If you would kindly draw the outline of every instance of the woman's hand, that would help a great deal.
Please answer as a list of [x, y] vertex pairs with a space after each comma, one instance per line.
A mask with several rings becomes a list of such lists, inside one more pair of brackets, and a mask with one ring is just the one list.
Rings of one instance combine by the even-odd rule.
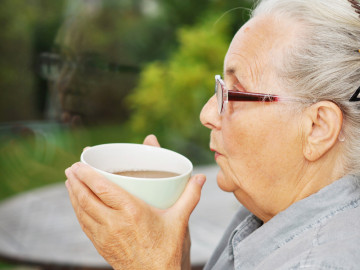
[[[98, 251], [109, 263], [115, 269], [181, 269], [183, 252], [188, 256], [188, 251], [184, 246], [189, 239], [185, 240], [189, 216], [197, 204], [200, 198], [201, 189], [205, 181], [205, 175], [194, 175], [189, 181], [184, 192], [175, 205], [166, 210], [161, 210], [151, 206], [130, 194], [95, 171], [90, 167], [79, 162], [68, 168], [65, 172], [68, 179], [66, 183], [72, 204], [80, 224], [83, 230], [91, 240]], [[147, 137], [143, 143], [159, 146], [154, 135]]]

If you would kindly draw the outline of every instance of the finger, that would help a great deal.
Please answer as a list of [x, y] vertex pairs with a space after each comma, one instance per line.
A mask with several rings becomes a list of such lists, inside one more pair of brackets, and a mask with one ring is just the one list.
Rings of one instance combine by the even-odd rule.
[[71, 184], [67, 181], [65, 182], [69, 195], [70, 199], [73, 205], [74, 211], [82, 230], [84, 231], [84, 232], [91, 241], [96, 249], [97, 249], [99, 253], [101, 250], [98, 246], [97, 241], [95, 241], [94, 237], [98, 236], [100, 231], [103, 226], [103, 225], [98, 223], [89, 215], [84, 211], [81, 211], [81, 209], [79, 209], [76, 197], [73, 192]]
[[79, 206], [77, 199], [73, 192], [70, 184], [69, 181], [66, 181], [66, 186], [69, 194], [70, 200], [79, 223], [83, 231], [84, 231], [89, 238], [95, 230], [96, 231], [95, 227], [97, 223], [96, 221], [85, 212], [80, 209]]
[[201, 174], [197, 174], [199, 175], [192, 176], [189, 181], [182, 195], [171, 209], [171, 212], [178, 213], [183, 219], [184, 217], [187, 222], [190, 216], [190, 215], [198, 203], [200, 199], [201, 193], [202, 188], [206, 180], [206, 176]]
[[83, 211], [93, 218], [97, 222], [101, 224], [105, 224], [104, 218], [108, 217], [107, 216], [107, 212], [113, 210], [105, 205], [97, 196], [74, 175], [70, 169], [66, 169], [65, 173], [68, 178], [67, 187], [71, 188], [72, 195], [76, 201], [78, 211]]
[[153, 146], [160, 147], [160, 145], [155, 135], [151, 134], [152, 135], [148, 135], [144, 140], [143, 144]]
[[80, 162], [78, 162], [71, 166], [71, 170], [74, 175], [86, 186], [106, 205], [114, 209], [122, 209], [125, 204], [129, 204], [129, 202], [135, 202], [139, 203], [141, 201], [126, 191], [97, 172], [89, 166]]

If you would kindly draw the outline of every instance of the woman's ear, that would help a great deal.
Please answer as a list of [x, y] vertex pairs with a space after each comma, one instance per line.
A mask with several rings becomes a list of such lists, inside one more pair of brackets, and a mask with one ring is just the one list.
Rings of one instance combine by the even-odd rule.
[[306, 159], [310, 161], [316, 161], [328, 152], [336, 143], [342, 127], [343, 117], [342, 112], [338, 106], [334, 103], [329, 101], [322, 101], [314, 104], [305, 110], [304, 114], [303, 125], [304, 138], [303, 153]]

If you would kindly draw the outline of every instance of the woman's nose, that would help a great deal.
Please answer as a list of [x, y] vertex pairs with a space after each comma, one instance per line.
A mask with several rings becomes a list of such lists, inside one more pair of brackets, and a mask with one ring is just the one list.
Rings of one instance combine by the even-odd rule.
[[210, 129], [219, 129], [220, 127], [221, 122], [220, 118], [221, 118], [218, 113], [217, 106], [217, 100], [215, 95], [209, 99], [202, 109], [201, 113], [200, 114], [200, 120], [202, 124], [206, 127]]

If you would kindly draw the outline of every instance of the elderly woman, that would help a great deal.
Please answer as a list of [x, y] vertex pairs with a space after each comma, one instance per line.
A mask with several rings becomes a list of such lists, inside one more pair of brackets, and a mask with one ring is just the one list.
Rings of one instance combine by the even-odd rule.
[[[216, 75], [216, 93], [205, 105], [200, 116], [202, 124], [211, 130], [210, 147], [215, 153], [215, 159], [220, 168], [217, 178], [218, 185], [222, 190], [233, 193], [243, 206], [231, 222], [205, 269], [358, 269], [360, 264], [360, 234], [358, 227], [360, 220], [360, 161], [360, 86], [360, 4], [354, 0], [263, 0], [258, 5], [251, 18], [236, 34], [225, 57], [224, 68], [224, 80]], [[186, 266], [189, 249], [187, 238], [187, 227], [189, 216], [199, 200], [201, 188], [205, 180], [204, 175], [196, 175], [191, 178], [182, 196], [173, 207], [165, 211], [152, 208], [108, 181], [83, 164], [77, 163], [67, 170], [67, 185], [74, 208], [84, 231], [92, 241], [99, 252], [116, 269], [179, 269]], [[144, 140], [146, 144], [157, 145], [156, 137], [151, 136]]]

